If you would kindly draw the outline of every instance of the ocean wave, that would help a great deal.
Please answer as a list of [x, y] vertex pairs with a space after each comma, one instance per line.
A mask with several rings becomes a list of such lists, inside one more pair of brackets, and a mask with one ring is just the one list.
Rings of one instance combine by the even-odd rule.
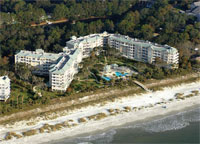
[[[105, 132], [101, 132], [87, 136], [78, 137], [68, 140], [70, 139], [64, 141], [65, 143], [67, 142], [75, 144], [107, 144], [112, 143], [113, 140], [116, 133], [124, 131], [121, 129], [127, 129], [129, 132], [129, 128], [132, 131], [135, 136], [139, 135], [144, 132], [153, 133], [168, 131], [173, 130], [181, 129], [188, 126], [191, 122], [195, 122], [200, 121], [200, 108], [196, 108], [198, 109], [189, 110], [191, 111], [180, 112], [175, 115], [165, 116], [162, 118], [155, 120], [147, 122], [139, 123], [135, 124], [137, 123], [127, 124], [129, 125], [125, 126], [118, 128], [113, 128]], [[126, 133], [127, 131], [125, 130], [125, 131]]]
[[90, 142], [79, 142], [81, 143], [76, 143], [79, 144], [94, 144]]
[[198, 108], [187, 112], [185, 112], [184, 116], [186, 121], [191, 122], [196, 122], [200, 121], [200, 108]]
[[112, 129], [113, 130], [110, 130], [106, 132], [96, 134], [87, 136], [85, 137], [78, 137], [75, 139], [74, 140], [75, 143], [80, 144], [85, 144], [89, 143], [90, 144], [94, 141], [96, 141], [95, 144], [109, 143], [112, 142], [113, 138], [113, 137], [116, 133], [116, 130]]
[[150, 132], [162, 132], [166, 131], [173, 130], [181, 129], [189, 125], [189, 122], [187, 122], [183, 120], [178, 118], [176, 120], [173, 116], [173, 119], [168, 119], [168, 118], [164, 120], [160, 120], [149, 123], [143, 125], [142, 128], [144, 128], [145, 131]]
[[128, 129], [136, 129], [140, 128], [146, 131], [147, 132], [162, 132], [166, 131], [173, 130], [181, 129], [189, 125], [190, 125], [191, 122], [195, 122], [200, 121], [200, 108], [199, 108], [188, 111], [182, 112], [181, 112], [175, 115], [166, 116], [166, 117], [156, 120], [149, 122], [147, 122], [139, 124], [131, 125], [123, 127], [123, 128]]

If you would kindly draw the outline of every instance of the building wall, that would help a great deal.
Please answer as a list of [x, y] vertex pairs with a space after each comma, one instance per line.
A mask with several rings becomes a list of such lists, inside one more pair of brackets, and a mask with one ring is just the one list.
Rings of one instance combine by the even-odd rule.
[[[178, 64], [178, 60], [179, 56], [178, 51], [168, 46], [163, 46], [163, 47], [159, 45], [144, 41], [143, 43], [142, 41], [138, 42], [136, 40], [136, 44], [134, 44], [134, 39], [130, 39], [128, 42], [127, 39], [125, 36], [120, 35], [120, 38], [115, 38], [115, 36], [109, 37], [108, 40], [108, 45], [113, 48], [115, 48], [121, 52], [124, 57], [135, 60], [145, 62], [150, 63], [154, 62], [156, 57], [158, 57], [168, 64]], [[146, 46], [142, 46], [145, 44], [146, 42]], [[124, 36], [124, 40], [123, 38]], [[141, 44], [138, 44], [139, 43]]]
[[[10, 80], [7, 76], [3, 77], [5, 76], [1, 77], [0, 78], [0, 100], [4, 100], [5, 101], [9, 98], [10, 94]], [[3, 79], [6, 78], [5, 80]]]
[[28, 51], [22, 51], [24, 50], [20, 51], [20, 53], [16, 54], [15, 57], [15, 63], [22, 63], [32, 66], [36, 68], [34, 72], [35, 73], [41, 75], [48, 75], [49, 72], [48, 72], [51, 65], [54, 64], [59, 56], [55, 57], [45, 57], [46, 54], [50, 55], [50, 53], [43, 53], [45, 52], [40, 53], [36, 51], [32, 52]]
[[200, 13], [196, 15], [198, 22], [200, 22]]
[[89, 56], [90, 56], [91, 51], [96, 47], [101, 47], [106, 45], [108, 40], [108, 38], [110, 34], [109, 34], [105, 32], [101, 34], [93, 34], [82, 37], [76, 38], [74, 35], [70, 41], [66, 42], [66, 47], [68, 47], [70, 49], [74, 49], [79, 48], [83, 50], [83, 57], [85, 58]]
[[[82, 51], [77, 54], [76, 53], [76, 49], [75, 52], [69, 55], [65, 56], [55, 65], [53, 69], [49, 71], [49, 75], [50, 85], [52, 90], [56, 90], [65, 91], [68, 87], [74, 78], [74, 76], [77, 72], [78, 74], [78, 65], [82, 60], [83, 54], [82, 56]], [[64, 65], [66, 65], [68, 66], [66, 70], [64, 67]], [[56, 69], [54, 68], [57, 67]], [[71, 60], [72, 59], [74, 60]]]
[[[163, 46], [149, 42], [135, 39], [123, 35], [115, 34], [101, 33], [103, 34], [93, 34], [86, 36], [78, 38], [77, 39], [74, 35], [71, 40], [67, 42], [62, 54], [54, 54], [46, 53], [42, 50], [36, 50], [35, 52], [23, 51], [15, 55], [15, 63], [21, 62], [38, 68], [37, 72], [42, 75], [49, 74], [49, 83], [52, 89], [52, 90], [56, 90], [65, 91], [70, 84], [74, 77], [74, 76], [78, 71], [78, 64], [83, 60], [81, 59], [90, 56], [91, 51], [96, 47], [100, 47], [108, 45], [113, 48], [119, 50], [124, 57], [131, 59], [148, 63], [154, 62], [156, 57], [158, 57], [164, 61], [169, 64], [178, 64], [178, 55], [179, 57], [178, 51], [174, 48], [167, 46]], [[76, 53], [78, 49], [81, 52]], [[44, 56], [40, 57], [41, 53]], [[63, 60], [62, 62], [61, 57]]]

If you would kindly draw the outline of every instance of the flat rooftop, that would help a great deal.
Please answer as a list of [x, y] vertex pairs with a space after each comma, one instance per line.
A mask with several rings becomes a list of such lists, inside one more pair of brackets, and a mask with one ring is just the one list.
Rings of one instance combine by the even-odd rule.
[[162, 45], [155, 43], [150, 42], [148, 41], [140, 40], [135, 38], [131, 38], [131, 37], [118, 34], [113, 34], [115, 35], [112, 35], [111, 34], [110, 39], [120, 41], [126, 43], [128, 43], [134, 45], [148, 48], [152, 48], [153, 50], [164, 51], [173, 52], [177, 52], [177, 49], [169, 46], [167, 45]]
[[10, 80], [8, 76], [1, 76], [0, 79], [0, 84], [4, 84], [10, 82]]
[[65, 43], [73, 45], [78, 43], [87, 42], [95, 42], [96, 40], [101, 38], [100, 34], [91, 34], [89, 35], [77, 38], [76, 36], [73, 36], [70, 41], [68, 41]]
[[61, 56], [58, 60], [56, 64], [52, 64], [51, 67], [51, 69], [49, 71], [55, 74], [64, 74], [66, 70], [70, 68], [74, 62], [78, 57], [78, 56], [81, 51], [80, 49], [77, 49], [70, 54], [70, 55]]
[[30, 51], [22, 50], [18, 53], [15, 55], [22, 57], [30, 57], [38, 59], [54, 59], [52, 60], [58, 59], [61, 55], [62, 54], [48, 53], [44, 52], [42, 49], [38, 49], [35, 51]]

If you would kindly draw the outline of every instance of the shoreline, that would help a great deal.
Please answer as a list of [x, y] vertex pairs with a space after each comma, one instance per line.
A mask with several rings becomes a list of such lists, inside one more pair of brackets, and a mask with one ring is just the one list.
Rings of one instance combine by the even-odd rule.
[[[59, 140], [66, 139], [68, 138], [73, 139], [77, 137], [83, 137], [88, 136], [91, 132], [92, 134], [93, 135], [98, 134], [102, 132], [102, 133], [110, 129], [116, 129], [125, 127], [130, 125], [131, 124], [142, 124], [148, 122], [146, 121], [150, 121], [159, 120], [163, 118], [161, 117], [165, 118], [171, 116], [176, 115], [183, 112], [188, 112], [198, 108], [200, 108], [200, 104], [198, 104], [196, 105], [190, 106], [186, 108], [179, 110], [172, 111], [168, 113], [161, 115], [157, 115], [150, 117], [149, 117], [139, 120], [132, 121], [118, 125], [109, 126], [105, 128], [102, 129], [89, 132], [87, 132], [75, 135], [76, 136], [70, 136], [59, 139], [53, 140], [53, 142]], [[47, 142], [43, 143], [45, 144], [49, 143]]]
[[[128, 123], [136, 122], [141, 121], [148, 119], [153, 119], [164, 116], [169, 115], [176, 113], [196, 107], [200, 107], [200, 95], [192, 97], [187, 98], [183, 100], [177, 99], [172, 100], [174, 101], [168, 101], [177, 93], [182, 91], [186, 95], [190, 94], [192, 90], [196, 90], [200, 91], [200, 81], [193, 83], [187, 84], [183, 84], [179, 86], [171, 88], [165, 88], [161, 91], [152, 92], [140, 95], [132, 96], [118, 100], [115, 102], [109, 103], [105, 105], [100, 107], [96, 106], [91, 106], [88, 108], [84, 108], [80, 110], [73, 112], [67, 116], [59, 117], [58, 119], [50, 121], [43, 121], [45, 122], [40, 121], [38, 125], [26, 127], [18, 126], [19, 127], [14, 129], [17, 131], [33, 128], [39, 128], [39, 125], [46, 123], [54, 123], [68, 119], [84, 117], [93, 114], [107, 110], [109, 108], [115, 108], [127, 106], [147, 106], [147, 105], [159, 102], [164, 102], [151, 107], [146, 107], [136, 111], [132, 110], [129, 112], [124, 112], [117, 115], [112, 115], [96, 121], [92, 120], [85, 123], [80, 123], [76, 126], [71, 128], [64, 128], [60, 130], [50, 133], [42, 133], [31, 136], [18, 139], [13, 139], [6, 141], [2, 141], [1, 143], [11, 144], [13, 143], [17, 144], [30, 143], [28, 144], [37, 143], [44, 143], [69, 137], [71, 138], [77, 136], [84, 135], [88, 133], [109, 129], [111, 127], [116, 127], [124, 125]], [[162, 107], [165, 106], [166, 108]]]

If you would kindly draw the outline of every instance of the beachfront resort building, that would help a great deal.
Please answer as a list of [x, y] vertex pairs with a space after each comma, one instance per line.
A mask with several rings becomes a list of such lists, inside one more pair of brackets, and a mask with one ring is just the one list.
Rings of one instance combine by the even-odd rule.
[[8, 99], [10, 95], [10, 78], [9, 80], [8, 76], [1, 76], [0, 79], [0, 100], [6, 101]]
[[59, 58], [56, 63], [51, 65], [49, 72], [49, 80], [52, 90], [56, 90], [65, 91], [68, 87], [73, 79], [75, 74], [78, 73], [78, 65], [82, 60], [82, 50], [80, 49], [76, 49], [73, 51], [68, 55], [64, 55]]
[[49, 69], [51, 65], [55, 63], [58, 58], [62, 55], [62, 53], [58, 54], [50, 53], [43, 52], [45, 51], [41, 49], [37, 49], [36, 51], [30, 51], [22, 50], [18, 53], [15, 56], [15, 63], [24, 63], [31, 66], [35, 67], [34, 73], [41, 75], [48, 75], [49, 73]]
[[75, 49], [79, 48], [83, 50], [83, 56], [84, 58], [89, 57], [91, 52], [94, 49], [92, 48], [98, 47], [102, 47], [106, 45], [108, 40], [109, 34], [106, 32], [99, 34], [92, 34], [82, 37], [77, 38], [76, 36], [72, 36], [71, 40], [67, 42], [66, 43], [66, 48], [69, 49]]
[[192, 3], [190, 7], [191, 7], [190, 10], [189, 10], [186, 12], [190, 15], [193, 15], [197, 17], [197, 21], [200, 22], [200, 1]]
[[105, 32], [98, 34], [92, 34], [78, 38], [74, 36], [70, 39], [72, 40], [66, 42], [66, 47], [63, 48], [63, 52], [58, 54], [52, 53], [45, 53], [42, 49], [38, 49], [35, 51], [28, 51], [22, 50], [15, 55], [15, 63], [24, 63], [32, 66], [36, 68], [34, 72], [41, 75], [49, 75], [49, 83], [52, 90], [56, 90], [65, 91], [68, 87], [73, 79], [75, 74], [78, 72], [78, 65], [82, 60], [84, 58], [90, 56], [91, 51], [96, 47], [100, 47], [108, 45], [113, 48], [118, 49], [124, 57], [135, 60], [144, 62], [151, 63], [158, 57], [168, 64], [178, 64], [178, 56], [179, 56], [178, 52], [175, 48], [165, 45], [164, 46], [153, 43], [132, 38], [118, 34], [110, 34]]
[[115, 48], [120, 51], [123, 56], [130, 59], [147, 63], [152, 63], [154, 62], [156, 57], [160, 58], [160, 59], [168, 64], [178, 64], [179, 56], [178, 50], [174, 48], [167, 45], [161, 45], [147, 41], [140, 40], [126, 36], [118, 34], [113, 34], [115, 35], [110, 35], [108, 39], [108, 45], [113, 48]]
[[70, 51], [56, 54], [52, 53], [47, 53], [40, 49], [35, 50], [37, 51], [26, 51], [22, 50], [18, 53], [15, 56], [15, 63], [24, 63], [26, 64], [34, 67], [34, 73], [41, 75], [49, 75], [49, 86], [50, 86], [52, 90], [56, 90], [65, 91], [73, 79], [74, 73], [75, 75], [78, 71], [78, 64], [81, 62], [82, 58], [82, 50], [80, 49], [74, 49]]

